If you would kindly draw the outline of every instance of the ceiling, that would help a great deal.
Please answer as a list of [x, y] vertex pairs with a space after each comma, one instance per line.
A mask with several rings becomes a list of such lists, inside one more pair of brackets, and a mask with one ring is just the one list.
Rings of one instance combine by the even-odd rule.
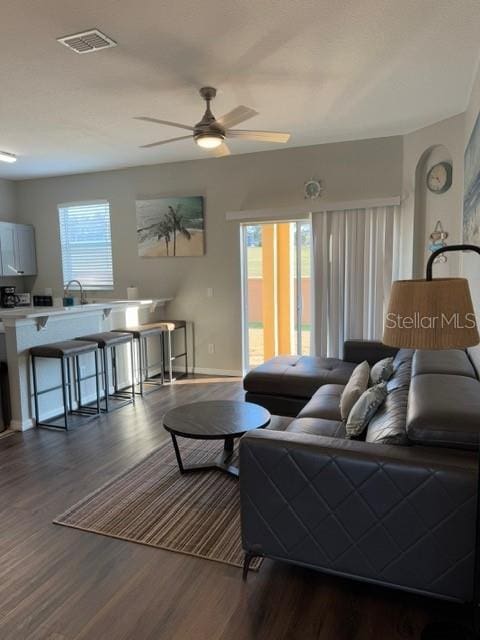
[[[0, 164], [0, 177], [19, 179], [201, 158], [207, 154], [189, 140], [154, 149], [138, 149], [139, 145], [183, 134], [180, 130], [133, 120], [133, 116], [144, 115], [193, 124], [200, 119], [204, 108], [197, 89], [207, 83], [220, 89], [211, 109], [218, 116], [241, 103], [253, 108], [260, 114], [239, 127], [291, 131], [290, 147], [406, 133], [465, 110], [479, 54], [480, 4], [477, 0], [265, 0], [74, 0], [2, 0], [0, 12], [0, 149], [19, 155], [16, 165]], [[80, 56], [56, 42], [58, 37], [96, 27], [118, 42], [118, 47]], [[232, 140], [232, 154], [250, 153], [284, 146]]]

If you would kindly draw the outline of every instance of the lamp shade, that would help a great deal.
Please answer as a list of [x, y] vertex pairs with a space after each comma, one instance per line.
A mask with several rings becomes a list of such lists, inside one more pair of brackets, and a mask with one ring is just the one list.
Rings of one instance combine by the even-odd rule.
[[390, 346], [402, 348], [431, 349], [435, 350], [457, 348], [464, 348], [476, 345], [480, 341], [470, 292], [467, 280], [462, 278], [440, 278], [429, 280], [406, 280], [393, 282], [388, 309], [384, 325], [383, 343]]

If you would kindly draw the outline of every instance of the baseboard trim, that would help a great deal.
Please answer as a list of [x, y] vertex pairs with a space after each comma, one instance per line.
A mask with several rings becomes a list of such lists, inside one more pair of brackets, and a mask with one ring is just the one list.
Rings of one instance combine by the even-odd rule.
[[25, 431], [31, 429], [35, 426], [35, 421], [30, 418], [23, 421], [12, 419], [8, 428], [13, 431]]
[[194, 373], [199, 374], [216, 376], [235, 377], [243, 377], [243, 373], [238, 370], [228, 370], [209, 368], [195, 367]]

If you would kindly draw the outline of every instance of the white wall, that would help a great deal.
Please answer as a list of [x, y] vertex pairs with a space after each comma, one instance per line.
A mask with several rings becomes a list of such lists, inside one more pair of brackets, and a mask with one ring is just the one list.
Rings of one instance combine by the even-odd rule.
[[[429, 254], [427, 250], [430, 235], [439, 219], [445, 231], [449, 232], [448, 245], [461, 241], [461, 216], [463, 197], [463, 168], [465, 115], [461, 114], [404, 136], [403, 141], [402, 229], [403, 242], [401, 270], [403, 278], [416, 277], [424, 277], [425, 264]], [[451, 161], [453, 168], [453, 180], [451, 189], [443, 194], [432, 194], [426, 187], [426, 176], [430, 167], [442, 160]], [[434, 274], [441, 276], [458, 275], [459, 263], [458, 255], [448, 256], [448, 263], [436, 265]]]
[[[139, 167], [107, 172], [17, 182], [19, 221], [34, 224], [36, 232], [39, 275], [34, 288], [54, 287], [55, 295], [61, 295], [62, 282], [57, 203], [106, 197], [111, 203], [112, 234], [115, 282], [114, 298], [125, 298], [127, 285], [138, 285], [141, 296], [174, 296], [176, 301], [169, 307], [169, 316], [188, 319], [195, 323], [197, 367], [222, 371], [241, 371], [241, 305], [239, 224], [225, 221], [225, 213], [232, 210], [304, 205], [303, 182], [313, 176], [323, 180], [327, 200], [351, 200], [400, 195], [402, 184], [402, 137], [392, 137], [291, 149], [214, 159]], [[138, 258], [136, 241], [135, 198], [157, 196], [204, 195], [206, 200], [206, 256], [194, 258]], [[215, 343], [215, 354], [207, 354], [207, 343]], [[207, 298], [207, 287], [214, 288], [214, 298]]]
[[13, 221], [16, 217], [16, 197], [15, 182], [0, 178], [0, 221]]
[[[480, 318], [480, 256], [473, 254], [462, 254], [461, 259], [461, 270], [463, 275], [468, 278], [477, 317], [477, 324]], [[465, 149], [467, 145], [480, 110], [480, 68], [473, 83], [472, 91], [468, 107], [465, 116], [465, 124], [463, 142]], [[480, 371], [480, 347], [476, 347], [470, 350], [478, 371]]]

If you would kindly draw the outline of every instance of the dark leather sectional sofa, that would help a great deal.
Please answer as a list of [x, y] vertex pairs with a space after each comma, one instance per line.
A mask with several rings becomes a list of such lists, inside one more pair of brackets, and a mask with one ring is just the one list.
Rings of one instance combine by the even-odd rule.
[[277, 358], [249, 373], [245, 379], [246, 397], [278, 414], [296, 416], [284, 430], [266, 429], [248, 433], [240, 441], [240, 478], [243, 545], [248, 557], [259, 555], [295, 563], [330, 573], [463, 602], [472, 601], [475, 535], [477, 459], [474, 450], [478, 448], [480, 431], [480, 381], [466, 351], [395, 351], [395, 373], [388, 383], [389, 396], [370, 423], [364, 441], [346, 439], [338, 408], [340, 394], [356, 363], [366, 359], [372, 363], [393, 352], [381, 344], [355, 341], [345, 344], [345, 360], [297, 357]]

